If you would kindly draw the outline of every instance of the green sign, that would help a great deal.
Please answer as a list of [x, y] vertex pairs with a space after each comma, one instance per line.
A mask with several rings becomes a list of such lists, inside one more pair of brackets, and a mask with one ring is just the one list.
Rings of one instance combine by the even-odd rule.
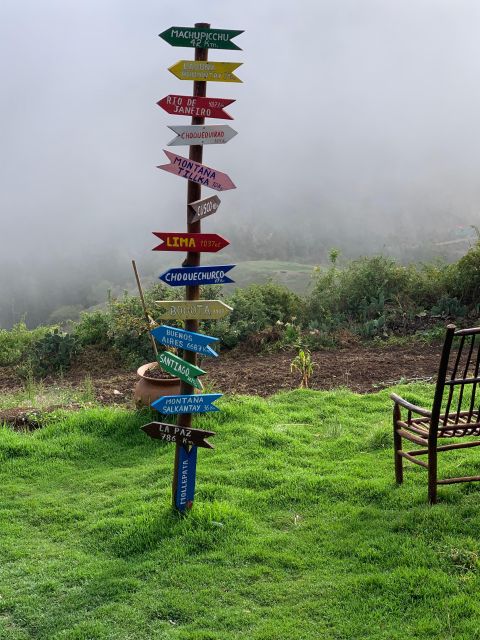
[[244, 32], [241, 30], [233, 30], [213, 29], [190, 27], [177, 27], [173, 26], [158, 35], [172, 46], [177, 46], [201, 48], [242, 50], [234, 43], [230, 40]]
[[205, 371], [198, 367], [186, 361], [169, 351], [163, 351], [158, 354], [157, 359], [161, 367], [167, 372], [177, 377], [198, 389], [203, 389], [201, 381], [197, 379], [199, 376], [205, 374]]

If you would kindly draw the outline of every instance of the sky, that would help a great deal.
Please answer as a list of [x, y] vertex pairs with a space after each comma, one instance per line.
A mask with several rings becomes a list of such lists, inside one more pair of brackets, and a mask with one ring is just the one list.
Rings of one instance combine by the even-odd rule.
[[[480, 38], [480, 2], [469, 0], [247, 0], [241, 2], [177, 0], [2, 0], [0, 7], [0, 207], [1, 235], [0, 268], [10, 284], [26, 270], [44, 286], [46, 277], [77, 270], [115, 251], [142, 261], [152, 247], [151, 231], [182, 231], [185, 224], [186, 181], [155, 168], [167, 161], [163, 152], [172, 134], [166, 125], [189, 124], [189, 119], [167, 115], [155, 102], [170, 93], [189, 95], [192, 83], [179, 81], [166, 69], [179, 59], [192, 59], [193, 49], [172, 47], [157, 36], [165, 28], [210, 21], [212, 28], [245, 29], [235, 41], [243, 51], [210, 51], [210, 59], [243, 62], [236, 73], [244, 83], [208, 83], [208, 96], [236, 99], [229, 109], [238, 135], [227, 144], [205, 146], [204, 163], [228, 174], [238, 187], [221, 195], [221, 210], [204, 223], [205, 232], [258, 225], [259, 233], [278, 226], [294, 231], [299, 224], [320, 236], [371, 238], [373, 252], [381, 250], [387, 236], [436, 234], [440, 225], [478, 224], [480, 197]], [[188, 156], [186, 146], [169, 149]]]

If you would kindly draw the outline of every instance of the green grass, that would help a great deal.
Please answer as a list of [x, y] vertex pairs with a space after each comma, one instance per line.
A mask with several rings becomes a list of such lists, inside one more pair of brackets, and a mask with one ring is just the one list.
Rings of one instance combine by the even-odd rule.
[[238, 287], [243, 288], [251, 284], [262, 284], [270, 280], [276, 283], [281, 284], [298, 294], [302, 295], [306, 293], [312, 281], [312, 277], [314, 272], [314, 266], [290, 262], [262, 260], [244, 261], [235, 267], [235, 283], [232, 288]]
[[89, 376], [86, 376], [81, 384], [77, 388], [70, 387], [60, 384], [57, 385], [53, 384], [46, 385], [41, 381], [36, 381], [31, 378], [26, 381], [20, 390], [9, 392], [4, 392], [0, 397], [0, 410], [6, 410], [18, 407], [23, 407], [34, 408], [40, 410], [45, 410], [53, 406], [78, 405], [87, 405], [96, 404], [95, 399], [95, 392], [92, 380]]
[[[95, 408], [48, 417], [44, 428], [28, 435], [0, 428], [0, 640], [238, 640], [378, 640], [421, 639], [469, 640], [480, 638], [479, 564], [480, 486], [466, 484], [441, 489], [440, 504], [432, 508], [426, 505], [426, 473], [409, 464], [403, 487], [394, 486], [391, 446], [391, 404], [386, 391], [365, 397], [341, 390], [334, 392], [294, 391], [267, 400], [241, 396], [219, 401], [223, 412], [196, 419], [197, 425], [217, 432], [214, 451], [200, 450], [195, 506], [185, 519], [172, 514], [169, 506], [174, 447], [148, 439], [139, 429], [151, 416], [113, 408]], [[480, 461], [473, 450], [440, 457], [441, 471], [451, 474], [479, 474]], [[423, 404], [430, 396], [432, 387], [417, 385], [399, 389], [411, 400]]]

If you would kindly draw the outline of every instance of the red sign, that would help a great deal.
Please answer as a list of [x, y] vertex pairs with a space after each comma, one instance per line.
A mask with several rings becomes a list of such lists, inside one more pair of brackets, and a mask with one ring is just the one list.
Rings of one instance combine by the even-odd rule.
[[154, 247], [153, 251], [181, 251], [186, 252], [216, 252], [229, 245], [228, 241], [222, 237], [216, 234], [154, 232], [152, 233], [162, 240], [164, 243]]
[[170, 114], [191, 116], [194, 117], [204, 117], [223, 119], [234, 119], [222, 109], [236, 101], [233, 99], [228, 99], [174, 95], [170, 94], [156, 103]]

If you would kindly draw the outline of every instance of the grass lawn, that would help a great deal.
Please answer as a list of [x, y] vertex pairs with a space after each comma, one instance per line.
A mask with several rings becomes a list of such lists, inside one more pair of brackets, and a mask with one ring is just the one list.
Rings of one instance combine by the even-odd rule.
[[[196, 501], [192, 512], [183, 519], [169, 509], [174, 446], [151, 440], [138, 428], [152, 416], [120, 409], [94, 408], [49, 416], [46, 427], [28, 435], [0, 428], [0, 640], [154, 640], [159, 639], [198, 640], [422, 639], [469, 640], [480, 638], [480, 580], [479, 576], [480, 484], [466, 484], [440, 489], [440, 504], [432, 508], [426, 505], [426, 471], [407, 464], [406, 481], [400, 489], [394, 486], [391, 444], [391, 404], [386, 391], [365, 397], [342, 390], [334, 392], [293, 391], [265, 400], [248, 397], [221, 399], [222, 412], [197, 418], [196, 425], [217, 431], [215, 451], [199, 450]], [[480, 474], [480, 461], [475, 451], [447, 452], [440, 457], [440, 472], [456, 475]], [[410, 399], [421, 404], [431, 397], [432, 387], [417, 385], [399, 389]]]

